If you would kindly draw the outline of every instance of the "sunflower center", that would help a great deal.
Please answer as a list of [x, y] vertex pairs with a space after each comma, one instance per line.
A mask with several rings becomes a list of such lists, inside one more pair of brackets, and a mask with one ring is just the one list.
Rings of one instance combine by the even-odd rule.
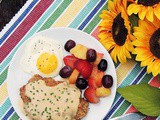
[[124, 19], [121, 17], [121, 13], [119, 13], [116, 17], [113, 22], [112, 29], [112, 35], [114, 40], [117, 45], [122, 46], [124, 45], [127, 37], [128, 31], [125, 27], [124, 23]]
[[150, 50], [154, 56], [155, 56], [160, 59], [160, 27], [159, 29], [155, 31], [151, 37], [150, 41], [149, 45], [150, 43]]
[[160, 1], [160, 0], [138, 0], [138, 4], [141, 4], [145, 6], [152, 6], [159, 3]]

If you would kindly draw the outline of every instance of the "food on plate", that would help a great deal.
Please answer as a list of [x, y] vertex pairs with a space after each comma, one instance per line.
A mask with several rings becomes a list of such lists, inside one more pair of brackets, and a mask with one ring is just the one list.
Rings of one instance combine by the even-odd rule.
[[63, 48], [60, 42], [57, 41], [43, 36], [36, 36], [38, 37], [34, 37], [27, 42], [25, 48], [24, 54], [21, 60], [20, 64], [22, 68], [25, 72], [32, 74], [30, 75], [38, 74], [44, 77], [53, 77], [57, 76], [63, 64], [63, 60], [62, 62], [63, 56]]
[[111, 75], [105, 75], [104, 77], [103, 75], [102, 82], [103, 86], [106, 88], [108, 88], [112, 87], [113, 83], [113, 79]]
[[[20, 88], [20, 95], [23, 101], [23, 110], [29, 118], [37, 120], [45, 120], [50, 119], [57, 120], [66, 119], [70, 120], [74, 119], [79, 120], [86, 116], [88, 110], [89, 102], [95, 104], [100, 102], [100, 98], [109, 96], [111, 93], [111, 88], [113, 84], [113, 79], [111, 75], [105, 75], [105, 71], [107, 70], [108, 62], [103, 58], [104, 54], [99, 52], [95, 49], [89, 48], [81, 44], [76, 44], [73, 40], [69, 40], [64, 44], [64, 49], [72, 54], [63, 57], [63, 50], [61, 44], [57, 41], [42, 37], [43, 36], [38, 36], [29, 41], [26, 45], [25, 53], [21, 61], [21, 65], [23, 70], [31, 74], [38, 74], [40, 75], [35, 75], [31, 78], [27, 84]], [[62, 76], [62, 81], [56, 81], [52, 78], [59, 74], [61, 78]], [[65, 66], [62, 67], [64, 61]], [[86, 98], [81, 98], [83, 96]]]
[[91, 103], [98, 103], [100, 101], [98, 97], [97, 95], [96, 97], [96, 90], [92, 88], [87, 88], [84, 93], [85, 98]]
[[[97, 103], [101, 100], [98, 98], [110, 96], [109, 95], [111, 94], [111, 88], [113, 84], [113, 80], [112, 76], [108, 75], [105, 75], [105, 71], [107, 70], [108, 64], [106, 59], [103, 59], [104, 54], [102, 53], [97, 52], [95, 49], [89, 48], [81, 44], [77, 44], [69, 50], [65, 50], [69, 52], [73, 55], [68, 55], [63, 58], [63, 60], [66, 66], [70, 66], [73, 70], [74, 69], [71, 75], [69, 77], [68, 75], [69, 83], [71, 84], [75, 84], [80, 90], [84, 90], [84, 97], [91, 103]], [[68, 40], [65, 45], [65, 48], [68, 43]], [[70, 41], [73, 42], [75, 41]]]
[[88, 81], [88, 85], [89, 87], [94, 89], [98, 88], [98, 87], [94, 78], [89, 78]]
[[87, 53], [86, 54], [87, 61], [92, 62], [94, 62], [96, 60], [97, 56], [97, 54], [95, 50], [93, 49], [88, 49]]
[[64, 57], [63, 60], [66, 66], [70, 66], [72, 69], [75, 68], [74, 65], [74, 63], [79, 59], [71, 55], [68, 55]]
[[100, 87], [96, 89], [96, 96], [99, 97], [106, 97], [110, 95], [111, 91], [109, 88], [101, 87]]
[[86, 60], [86, 55], [88, 48], [86, 46], [79, 44], [78, 44], [70, 50], [70, 54], [71, 53], [76, 57], [80, 59]]
[[99, 64], [104, 55], [103, 53], [98, 53], [97, 51], [97, 56], [95, 61], [94, 64], [96, 66]]
[[65, 50], [69, 52], [73, 47], [75, 47], [76, 44], [75, 41], [71, 40], [68, 40], [65, 45], [64, 48]]
[[78, 78], [80, 74], [80, 72], [78, 70], [74, 69], [70, 77], [69, 78], [69, 83], [71, 84], [75, 84], [77, 79], [78, 79]]
[[81, 97], [81, 93], [79, 89], [77, 89], [75, 85], [71, 85], [64, 81], [56, 81], [51, 78], [44, 78], [39, 75], [34, 75], [29, 81], [27, 84], [20, 88], [20, 95], [23, 101], [23, 109], [26, 114], [30, 119], [41, 120], [46, 120], [50, 119], [55, 120], [70, 120], [74, 119], [79, 120], [83, 118], [87, 114], [88, 110], [88, 102], [82, 98]]
[[93, 68], [90, 78], [94, 79], [95, 82], [98, 87], [101, 87], [102, 85], [102, 79], [104, 75], [104, 72], [100, 71], [99, 71], [97, 67], [93, 67]]
[[107, 62], [105, 59], [102, 59], [98, 65], [98, 69], [102, 71], [106, 71], [108, 63]]
[[84, 60], [77, 60], [74, 65], [75, 67], [81, 74], [85, 79], [89, 78], [92, 72], [93, 67], [92, 64], [91, 65], [88, 61]]
[[86, 88], [87, 88], [88, 84], [87, 80], [83, 78], [79, 78], [76, 80], [76, 84], [77, 88], [81, 89], [82, 90]]
[[60, 70], [59, 74], [62, 78], [66, 78], [70, 76], [71, 75], [73, 70], [72, 69], [70, 66], [65, 66]]

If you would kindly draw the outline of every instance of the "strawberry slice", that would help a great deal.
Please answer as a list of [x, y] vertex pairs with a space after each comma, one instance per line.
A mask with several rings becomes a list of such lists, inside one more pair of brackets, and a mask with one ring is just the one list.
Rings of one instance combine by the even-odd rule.
[[100, 71], [96, 68], [98, 67], [93, 67], [93, 68], [90, 78], [94, 79], [97, 86], [100, 87], [102, 86], [102, 79], [104, 75], [104, 72], [102, 71]]
[[96, 90], [92, 88], [87, 88], [84, 93], [84, 97], [91, 103], [98, 103], [99, 101], [99, 99], [96, 95]]
[[85, 79], [89, 78], [92, 72], [93, 67], [90, 63], [85, 60], [79, 60], [77, 61], [76, 61], [74, 65], [75, 67], [81, 74]]
[[88, 81], [88, 85], [89, 87], [94, 89], [98, 88], [98, 85], [97, 87], [96, 82], [94, 78], [89, 78]]
[[64, 62], [66, 66], [70, 66], [73, 70], [74, 68], [74, 63], [79, 59], [71, 55], [67, 55], [69, 56], [65, 56], [63, 59]]

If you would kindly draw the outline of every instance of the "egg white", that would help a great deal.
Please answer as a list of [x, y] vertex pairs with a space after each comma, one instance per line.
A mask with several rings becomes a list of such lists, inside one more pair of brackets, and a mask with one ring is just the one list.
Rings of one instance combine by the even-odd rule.
[[[48, 38], [47, 38], [43, 36], [36, 36], [31, 39], [26, 43], [24, 55], [21, 59], [21, 60], [20, 64], [23, 70], [28, 73], [32, 75], [37, 74], [41, 75], [43, 77], [54, 77], [58, 75], [60, 70], [61, 69], [63, 65], [63, 60], [62, 62], [63, 56], [63, 49], [61, 43], [55, 40]], [[54, 54], [57, 57], [58, 61], [58, 65], [56, 69], [56, 70], [49, 74], [45, 74], [39, 71], [36, 65], [37, 65], [37, 60], [41, 54], [46, 53], [46, 52], [52, 54], [50, 55]]]

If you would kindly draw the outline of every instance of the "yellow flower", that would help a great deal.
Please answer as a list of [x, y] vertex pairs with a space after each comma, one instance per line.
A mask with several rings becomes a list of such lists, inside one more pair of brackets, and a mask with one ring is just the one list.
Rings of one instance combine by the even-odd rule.
[[136, 59], [137, 61], [141, 61], [141, 65], [142, 67], [147, 66], [147, 72], [149, 73], [153, 72], [152, 73], [155, 77], [159, 72], [160, 74], [160, 23], [159, 25], [160, 21], [156, 18], [155, 17], [153, 22], [149, 22], [149, 21], [145, 19], [144, 21], [140, 20], [139, 19], [138, 25], [139, 23], [139, 27], [135, 27], [134, 30], [134, 35], [136, 38], [136, 39], [133, 43], [136, 47], [134, 52], [133, 53], [133, 54], [137, 54]]
[[144, 20], [144, 18], [148, 19], [149, 21], [153, 22], [154, 16], [156, 16], [159, 20], [160, 18], [160, 0], [135, 0], [135, 2], [129, 5], [127, 11], [130, 16], [132, 13], [136, 14], [138, 13], [139, 18], [142, 20]]
[[113, 60], [117, 63], [117, 58], [121, 63], [125, 63], [127, 60], [127, 58], [131, 58], [130, 51], [131, 53], [134, 49], [134, 48], [131, 41], [132, 40], [135, 38], [131, 35], [131, 29], [130, 24], [126, 10], [127, 4], [127, 0], [112, 0], [114, 1], [109, 0], [108, 3], [108, 11], [106, 10], [102, 11], [102, 14], [99, 16], [103, 19], [102, 20], [99, 26], [100, 26], [99, 32], [100, 31], [99, 35], [100, 41], [105, 48], [109, 51]]

